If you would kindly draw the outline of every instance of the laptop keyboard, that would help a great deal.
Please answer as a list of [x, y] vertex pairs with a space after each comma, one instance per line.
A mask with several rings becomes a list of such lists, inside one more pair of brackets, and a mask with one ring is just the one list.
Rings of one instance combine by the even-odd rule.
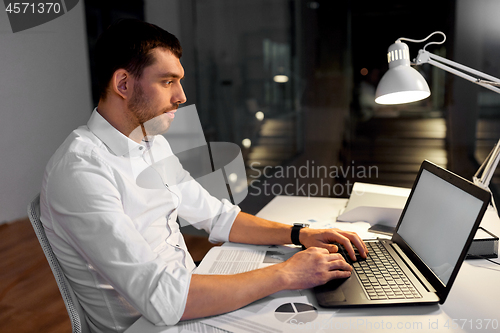
[[365, 291], [369, 298], [373, 300], [396, 299], [414, 299], [422, 297], [399, 266], [380, 242], [366, 242], [369, 254], [366, 260], [361, 257], [355, 248], [358, 261], [353, 262], [343, 247], [339, 245], [339, 251], [353, 267], [358, 276]]

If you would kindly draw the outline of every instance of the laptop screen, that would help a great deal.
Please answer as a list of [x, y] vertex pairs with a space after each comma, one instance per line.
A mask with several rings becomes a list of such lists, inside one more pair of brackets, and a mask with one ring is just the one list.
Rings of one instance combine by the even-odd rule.
[[444, 180], [424, 169], [416, 186], [410, 202], [399, 226], [398, 233], [403, 239], [440, 280], [446, 286], [482, 207], [483, 201]]

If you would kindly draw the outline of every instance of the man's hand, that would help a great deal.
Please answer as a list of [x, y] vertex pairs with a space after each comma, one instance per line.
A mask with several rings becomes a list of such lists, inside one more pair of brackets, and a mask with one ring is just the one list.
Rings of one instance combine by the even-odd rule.
[[[291, 243], [291, 230], [290, 225], [270, 221], [240, 212], [234, 222], [230, 232], [229, 239], [231, 242], [251, 244], [287, 244]], [[322, 247], [333, 253], [337, 252], [338, 248], [332, 243], [337, 242], [343, 245], [348, 252], [351, 259], [356, 260], [352, 243], [357, 248], [361, 256], [365, 258], [368, 252], [364, 243], [358, 235], [354, 232], [343, 231], [338, 229], [324, 229], [302, 228], [299, 235], [300, 242], [306, 247]]]
[[351, 274], [352, 268], [339, 253], [331, 253], [324, 248], [312, 247], [304, 251], [299, 252], [283, 263], [278, 265], [284, 266], [280, 270], [285, 276], [285, 283], [286, 289], [306, 289], [321, 285], [333, 279], [348, 278]]
[[366, 258], [368, 251], [366, 246], [359, 236], [355, 232], [343, 231], [339, 229], [320, 229], [304, 228], [300, 230], [299, 240], [306, 248], [313, 247], [319, 247], [327, 249], [331, 253], [335, 253], [338, 251], [338, 247], [332, 243], [336, 242], [343, 245], [352, 260], [356, 260], [356, 258], [352, 244], [354, 244], [360, 253], [361, 257]]
[[229, 275], [192, 275], [185, 310], [182, 316], [183, 320], [209, 316], [232, 311], [261, 298], [282, 290], [291, 290], [311, 288], [325, 283], [333, 279], [348, 278], [351, 274], [352, 268], [340, 254], [330, 252], [323, 248], [313, 247], [295, 254], [287, 261], [260, 269], [242, 273]]

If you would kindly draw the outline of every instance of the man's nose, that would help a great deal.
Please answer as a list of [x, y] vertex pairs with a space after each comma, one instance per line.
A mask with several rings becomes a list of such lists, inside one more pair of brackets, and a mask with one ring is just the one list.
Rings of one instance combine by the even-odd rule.
[[182, 85], [179, 83], [176, 91], [172, 97], [173, 97], [173, 104], [181, 104], [186, 103], [187, 99], [183, 89]]

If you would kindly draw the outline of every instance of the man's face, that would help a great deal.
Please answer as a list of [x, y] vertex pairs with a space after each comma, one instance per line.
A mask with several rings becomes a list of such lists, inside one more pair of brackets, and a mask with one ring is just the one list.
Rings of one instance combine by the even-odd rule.
[[157, 48], [153, 50], [153, 56], [155, 60], [152, 65], [144, 68], [141, 78], [134, 81], [132, 97], [128, 103], [128, 107], [134, 122], [138, 126], [143, 125], [146, 131], [147, 135], [153, 135], [165, 133], [169, 128], [179, 104], [186, 103], [186, 98], [180, 82], [184, 75], [184, 70], [178, 58], [169, 51], [161, 48]]

